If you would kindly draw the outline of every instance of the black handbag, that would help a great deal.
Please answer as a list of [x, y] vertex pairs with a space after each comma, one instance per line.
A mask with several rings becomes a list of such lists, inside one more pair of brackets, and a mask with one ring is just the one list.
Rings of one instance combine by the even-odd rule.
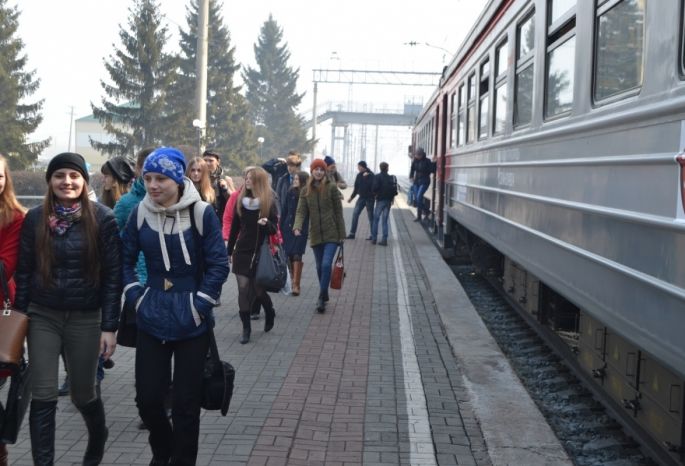
[[220, 359], [213, 329], [209, 329], [210, 343], [210, 347], [204, 365], [202, 396], [201, 407], [207, 410], [220, 410], [223, 417], [227, 415], [233, 392], [235, 376], [235, 370], [231, 364]]
[[285, 286], [287, 279], [287, 264], [285, 254], [281, 245], [275, 246], [277, 250], [273, 254], [268, 239], [266, 237], [259, 250], [255, 278], [255, 283], [269, 292], [278, 292]]
[[120, 316], [119, 325], [117, 333], [117, 344], [126, 347], [136, 348], [137, 330], [135, 305], [125, 302]]
[[0, 443], [11, 444], [15, 443], [25, 414], [30, 401], [30, 379], [31, 375], [26, 360], [22, 359], [19, 370], [12, 375], [6, 403], [4, 408], [0, 402]]

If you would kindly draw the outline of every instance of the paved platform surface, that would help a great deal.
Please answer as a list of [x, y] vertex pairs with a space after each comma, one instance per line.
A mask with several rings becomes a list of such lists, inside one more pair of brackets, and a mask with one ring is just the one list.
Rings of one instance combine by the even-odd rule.
[[[306, 251], [301, 296], [272, 295], [277, 313], [275, 328], [265, 335], [262, 320], [253, 323], [251, 343], [240, 346], [235, 277], [229, 275], [217, 313], [216, 335], [221, 355], [237, 368], [236, 388], [227, 418], [213, 412], [202, 412], [199, 465], [499, 465], [572, 464], [494, 343], [457, 282], [419, 224], [413, 222], [413, 213], [399, 197], [391, 212], [391, 235], [388, 246], [375, 246], [365, 239], [369, 229], [363, 214], [356, 240], [345, 241], [347, 278], [341, 291], [332, 290], [326, 314], [314, 312], [318, 289], [311, 250]], [[151, 458], [146, 431], [137, 429], [138, 419], [134, 399], [134, 350], [119, 347], [114, 357], [117, 366], [107, 372], [102, 388], [110, 434], [103, 465], [147, 465]], [[67, 397], [59, 401], [56, 449], [56, 465], [80, 464], [87, 438], [82, 419]], [[26, 423], [18, 443], [10, 447], [10, 462], [15, 465], [32, 465], [28, 429]], [[350, 205], [345, 204], [347, 225], [351, 215]]]

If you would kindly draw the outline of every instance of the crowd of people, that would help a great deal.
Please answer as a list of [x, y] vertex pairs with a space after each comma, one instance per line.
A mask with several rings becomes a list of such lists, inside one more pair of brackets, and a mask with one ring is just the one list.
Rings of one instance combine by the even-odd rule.
[[[140, 150], [133, 165], [124, 157], [113, 157], [102, 166], [103, 188], [98, 201], [93, 197], [87, 163], [80, 154], [64, 152], [52, 158], [47, 166], [45, 195], [42, 204], [28, 211], [17, 201], [7, 160], [0, 155], [0, 257], [10, 286], [8, 299], [15, 309], [30, 316], [27, 344], [32, 377], [28, 420], [33, 460], [36, 465], [54, 464], [57, 399], [61, 392], [58, 380], [60, 357], [69, 377], [66, 391], [85, 421], [89, 437], [82, 464], [95, 466], [101, 462], [109, 434], [99, 384], [114, 352], [121, 308], [134, 310], [137, 328], [135, 371], [136, 402], [141, 421], [148, 430], [154, 465], [192, 465], [197, 462], [203, 370], [222, 287], [231, 270], [236, 276], [238, 295], [237, 310], [242, 324], [241, 345], [250, 342], [253, 320], [259, 319], [259, 308], [264, 308], [264, 333], [275, 326], [276, 311], [268, 292], [255, 278], [259, 248], [265, 243], [282, 248], [288, 264], [293, 296], [300, 295], [304, 253], [308, 242], [313, 252], [319, 289], [314, 310], [325, 313], [334, 257], [345, 239], [355, 239], [361, 213], [366, 208], [373, 244], [388, 245], [388, 213], [398, 191], [396, 178], [388, 173], [389, 165], [382, 161], [376, 174], [361, 160], [349, 204], [357, 197], [349, 234], [343, 217], [343, 193], [347, 186], [332, 157], [311, 160], [308, 173], [301, 170], [303, 160], [297, 151], [274, 163], [244, 168], [241, 186], [223, 173], [220, 154], [210, 150], [190, 159], [173, 146]], [[0, 466], [8, 464], [6, 446], [0, 443]], [[411, 166], [417, 178], [424, 172]]]

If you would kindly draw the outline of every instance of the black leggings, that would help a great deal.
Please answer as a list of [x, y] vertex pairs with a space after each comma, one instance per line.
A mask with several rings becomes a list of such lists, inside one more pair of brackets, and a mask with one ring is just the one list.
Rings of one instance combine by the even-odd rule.
[[265, 309], [271, 309], [273, 306], [271, 299], [264, 288], [256, 285], [254, 279], [243, 275], [236, 274], [236, 276], [238, 287], [238, 297], [239, 311], [248, 313], [252, 311], [252, 306], [255, 300], [259, 301]]

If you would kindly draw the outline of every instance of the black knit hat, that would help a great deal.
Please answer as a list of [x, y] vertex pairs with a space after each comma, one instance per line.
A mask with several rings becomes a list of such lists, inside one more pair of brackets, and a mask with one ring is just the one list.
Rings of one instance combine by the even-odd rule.
[[103, 169], [108, 169], [115, 178], [121, 182], [125, 184], [129, 183], [134, 176], [134, 172], [129, 162], [125, 157], [121, 156], [117, 156], [109, 160], [103, 165]]
[[51, 177], [54, 172], [60, 169], [67, 168], [73, 169], [81, 173], [86, 182], [89, 182], [89, 176], [85, 159], [80, 154], [74, 153], [66, 152], [57, 155], [51, 159], [48, 165], [46, 175], [46, 181], [49, 182]]

